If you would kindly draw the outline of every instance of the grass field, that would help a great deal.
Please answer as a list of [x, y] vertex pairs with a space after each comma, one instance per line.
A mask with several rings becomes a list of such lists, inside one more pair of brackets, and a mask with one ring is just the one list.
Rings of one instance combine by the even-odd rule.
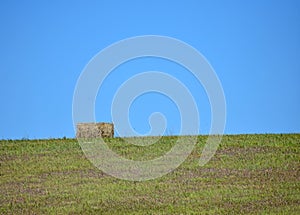
[[[266, 134], [264, 135], [230, 135], [224, 136], [218, 151], [208, 164], [203, 167], [198, 166], [199, 156], [208, 136], [199, 136], [197, 145], [191, 155], [178, 169], [158, 179], [141, 182], [135, 182], [120, 180], [105, 174], [93, 166], [85, 157], [77, 141], [73, 139], [25, 140], [0, 140], [0, 214], [249, 214], [300, 214], [300, 134]], [[147, 147], [129, 145], [119, 138], [107, 139], [108, 144], [113, 150], [127, 158], [136, 159], [151, 159], [168, 151], [176, 141], [177, 137], [163, 137], [158, 143]]]

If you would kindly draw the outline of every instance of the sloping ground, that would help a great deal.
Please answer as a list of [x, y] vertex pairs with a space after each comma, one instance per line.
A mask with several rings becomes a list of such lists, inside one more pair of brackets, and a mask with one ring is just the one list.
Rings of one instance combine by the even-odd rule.
[[[72, 139], [67, 139], [0, 141], [0, 214], [7, 214], [109, 214], [231, 214], [263, 213], [268, 214], [300, 214], [300, 134], [270, 134], [266, 135], [225, 135], [217, 152], [207, 165], [203, 167], [198, 166], [199, 157], [208, 136], [199, 136], [197, 145], [191, 155], [181, 166], [171, 173], [159, 179], [141, 182], [135, 182], [120, 180], [105, 174], [93, 166], [85, 157], [77, 141]], [[127, 158], [136, 159], [152, 159], [167, 152], [176, 142], [177, 137], [162, 137], [158, 143], [147, 147], [130, 145], [121, 138], [107, 139], [107, 144], [116, 152]]]

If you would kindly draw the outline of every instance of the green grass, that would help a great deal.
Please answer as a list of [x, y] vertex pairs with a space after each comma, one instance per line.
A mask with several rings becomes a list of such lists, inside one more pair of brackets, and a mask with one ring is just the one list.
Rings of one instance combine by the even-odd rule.
[[[178, 168], [171, 173], [154, 180], [135, 182], [120, 180], [107, 175], [96, 168], [86, 159], [77, 141], [72, 139], [28, 140], [0, 140], [0, 214], [300, 214], [300, 134], [268, 134], [264, 135], [225, 135], [215, 156], [203, 167], [198, 166], [199, 156], [208, 136], [199, 136], [197, 145], [186, 161]], [[167, 152], [176, 142], [177, 137], [163, 137], [158, 143], [146, 147], [130, 145], [121, 138], [107, 139], [107, 143], [111, 149], [125, 157], [138, 160], [152, 159]]]

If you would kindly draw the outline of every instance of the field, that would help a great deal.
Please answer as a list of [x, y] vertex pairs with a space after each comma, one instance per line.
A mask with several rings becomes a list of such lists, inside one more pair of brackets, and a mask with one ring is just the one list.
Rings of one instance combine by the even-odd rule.
[[[139, 182], [120, 180], [105, 174], [93, 166], [85, 157], [76, 139], [22, 140], [0, 140], [0, 214], [258, 214], [300, 214], [300, 134], [262, 134], [260, 135], [228, 135], [224, 136], [218, 151], [208, 164], [203, 167], [198, 167], [198, 161], [207, 136], [199, 136], [197, 144], [192, 153], [182, 165], [172, 172], [158, 179]], [[176, 141], [177, 137], [163, 137], [158, 143], [147, 147], [129, 145], [119, 138], [107, 139], [108, 145], [116, 152], [127, 158], [136, 159], [151, 159], [168, 151]]]

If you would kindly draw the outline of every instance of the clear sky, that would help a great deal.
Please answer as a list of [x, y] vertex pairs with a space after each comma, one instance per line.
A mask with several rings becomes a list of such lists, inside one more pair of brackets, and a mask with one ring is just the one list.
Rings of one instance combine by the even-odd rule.
[[[160, 35], [174, 37], [187, 43], [203, 54], [213, 67], [222, 84], [226, 98], [227, 110], [227, 119], [225, 133], [231, 134], [244, 133], [281, 133], [300, 132], [300, 1], [267, 1], [199, 1], [164, 1], [160, 0], [144, 1], [137, 0], [121, 1], [23, 1], [5, 0], [0, 2], [0, 57], [1, 61], [0, 82], [0, 139], [75, 137], [72, 119], [72, 105], [73, 95], [77, 80], [85, 66], [93, 56], [106, 47], [125, 38], [144, 35]], [[175, 76], [188, 86], [198, 104], [200, 112], [200, 133], [207, 133], [210, 126], [210, 107], [205, 92], [189, 75], [183, 75], [185, 69], [164, 60], [148, 58], [128, 62], [116, 69], [103, 86], [104, 97], [99, 91], [96, 102], [96, 121], [111, 121], [110, 106], [114, 93], [121, 84], [133, 75], [143, 71], [158, 70]], [[180, 124], [180, 117], [174, 103], [162, 95], [149, 93], [139, 98], [132, 104], [129, 115], [133, 128], [144, 134], [149, 130], [148, 117], [153, 112], [164, 112], [168, 124], [165, 134], [177, 134]]]

